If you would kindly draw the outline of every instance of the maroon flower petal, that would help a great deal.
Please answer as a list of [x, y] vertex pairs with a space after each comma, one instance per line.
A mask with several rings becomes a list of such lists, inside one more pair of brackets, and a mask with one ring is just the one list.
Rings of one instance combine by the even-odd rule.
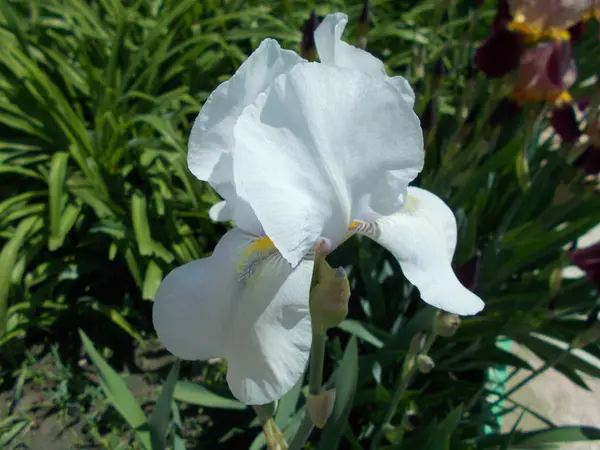
[[580, 111], [585, 111], [589, 105], [590, 101], [591, 100], [587, 97], [583, 97], [585, 98], [582, 98], [577, 102], [577, 106]]
[[585, 31], [585, 23], [583, 20], [578, 22], [569, 28], [569, 33], [571, 37], [571, 43], [573, 44], [579, 41], [583, 35]]
[[493, 78], [504, 76], [518, 67], [524, 50], [524, 42], [523, 35], [504, 29], [494, 33], [480, 45], [475, 54], [474, 59], [475, 66], [489, 77]]
[[597, 175], [600, 171], [600, 148], [593, 146], [589, 146], [574, 162], [573, 164], [575, 167], [583, 169], [586, 174], [591, 175]]
[[551, 125], [561, 138], [563, 141], [570, 142], [576, 142], [581, 135], [573, 106], [570, 104], [565, 104], [562, 106], [558, 107], [553, 110], [550, 119]]
[[480, 268], [480, 255], [475, 255], [457, 268], [456, 271], [456, 275], [460, 282], [468, 289], [472, 291], [476, 291], [478, 284]]
[[510, 11], [510, 7], [507, 0], [499, 0], [498, 3], [495, 17], [492, 26], [493, 31], [497, 32], [503, 29], [511, 22], [513, 18]]
[[581, 249], [574, 250], [571, 254], [571, 259], [574, 264], [587, 274], [588, 278], [600, 289], [600, 242], [591, 246]]
[[571, 55], [572, 51], [570, 42], [560, 41], [555, 41], [553, 44], [553, 48], [546, 67], [547, 75], [552, 83], [557, 86], [563, 86], [563, 78], [569, 68], [571, 60]]

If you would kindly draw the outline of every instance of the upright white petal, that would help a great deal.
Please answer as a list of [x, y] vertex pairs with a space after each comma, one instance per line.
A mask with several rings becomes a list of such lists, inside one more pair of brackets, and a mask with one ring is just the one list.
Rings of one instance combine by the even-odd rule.
[[282, 254], [294, 266], [313, 246], [319, 237], [324, 237], [336, 245], [342, 241], [351, 219], [373, 214], [385, 214], [397, 209], [408, 184], [422, 168], [424, 156], [422, 135], [418, 119], [413, 110], [383, 78], [374, 78], [361, 72], [314, 63], [298, 65], [287, 73], [276, 78], [271, 87], [243, 112], [234, 128], [235, 141], [234, 170], [237, 188], [248, 201], [267, 234]]
[[239, 293], [235, 268], [253, 238], [236, 229], [225, 234], [216, 247], [212, 256], [186, 264], [172, 271], [162, 282], [156, 294], [153, 307], [153, 324], [160, 340], [170, 352], [181, 358], [193, 360], [224, 356], [223, 339], [224, 330], [230, 319], [230, 310]]
[[384, 77], [389, 83], [395, 87], [411, 108], [414, 106], [415, 99], [415, 95], [407, 80], [400, 76], [394, 77], [388, 77], [383, 63], [378, 59], [362, 49], [352, 46], [341, 40], [345, 28], [348, 22], [348, 18], [346, 14], [340, 13], [335, 13], [330, 15], [326, 16], [315, 32], [315, 42], [320, 59], [323, 64], [357, 70], [376, 77]]
[[235, 311], [227, 342], [228, 371], [227, 376], [228, 383], [235, 396], [248, 404], [264, 404], [279, 399], [293, 387], [304, 373], [309, 355], [312, 337], [309, 307], [309, 291], [313, 268], [313, 260], [303, 260], [295, 269], [279, 255], [266, 260], [256, 275], [247, 284]]
[[224, 153], [230, 153], [232, 149], [232, 128], [237, 118], [245, 107], [253, 102], [259, 94], [265, 90], [277, 75], [287, 72], [293, 66], [303, 61], [297, 54], [291, 51], [281, 49], [277, 41], [266, 38], [239, 68], [235, 74], [228, 80], [219, 85], [206, 101], [194, 123], [189, 141], [188, 165], [193, 174], [201, 180], [209, 181], [215, 167], [219, 162]]
[[294, 51], [282, 50], [277, 42], [271, 39], [265, 39], [229, 80], [219, 85], [206, 101], [194, 123], [188, 145], [188, 164], [191, 171], [200, 180], [207, 181], [229, 203], [232, 219], [247, 232], [259, 233], [261, 229], [251, 209], [243, 198], [238, 197], [233, 179], [231, 154], [233, 146], [233, 127], [237, 119], [245, 107], [255, 101], [258, 95], [268, 87], [276, 76], [287, 71], [295, 65], [304, 61]]
[[481, 299], [464, 287], [456, 277], [451, 266], [451, 262], [456, 244], [457, 227], [454, 215], [445, 203], [435, 195], [423, 189], [409, 187], [407, 202], [401, 211], [393, 215], [382, 217], [373, 223], [360, 226], [357, 231], [370, 237], [388, 249], [398, 260], [407, 279], [417, 287], [423, 300], [432, 305], [446, 311], [462, 315], [472, 315], [480, 311], [484, 305]]

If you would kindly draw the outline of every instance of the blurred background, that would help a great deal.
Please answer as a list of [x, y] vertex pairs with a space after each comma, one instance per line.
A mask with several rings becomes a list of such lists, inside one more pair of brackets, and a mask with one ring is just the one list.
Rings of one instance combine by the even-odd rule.
[[[186, 169], [187, 140], [194, 118], [212, 90], [231, 75], [264, 38], [270, 37], [308, 58], [315, 58], [311, 34], [323, 15], [340, 10], [350, 17], [344, 39], [381, 58], [390, 74], [404, 75], [414, 87], [426, 143], [426, 167], [415, 183], [446, 199], [458, 220], [459, 240], [453, 264], [463, 283], [484, 299], [487, 308], [478, 316], [463, 319], [455, 335], [438, 339], [429, 354], [436, 365], [430, 373], [417, 373], [386, 433], [385, 448], [433, 450], [555, 448], [577, 442], [580, 448], [592, 448], [600, 438], [598, 287], [600, 275], [600, 233], [589, 233], [600, 221], [597, 173], [600, 168], [598, 27], [593, 8], [560, 31], [534, 33], [517, 27], [504, 1], [444, 0], [299, 1], [293, 0], [0, 0], [0, 385], [0, 449], [261, 449], [266, 442], [252, 410], [231, 397], [225, 381], [225, 362], [218, 360], [178, 364], [158, 343], [151, 322], [152, 299], [163, 277], [174, 267], [208, 255], [228, 225], [212, 223], [207, 211], [220, 197]], [[329, 257], [331, 266], [344, 264], [352, 284], [349, 318], [329, 334], [324, 378], [338, 393], [332, 417], [324, 429], [314, 431], [305, 449], [369, 449], [374, 428], [387, 412], [402, 363], [414, 334], [431, 329], [435, 313], [406, 281], [395, 259], [375, 243], [355, 236]], [[304, 413], [306, 386], [302, 382], [280, 401], [274, 420], [287, 437], [294, 433]]]

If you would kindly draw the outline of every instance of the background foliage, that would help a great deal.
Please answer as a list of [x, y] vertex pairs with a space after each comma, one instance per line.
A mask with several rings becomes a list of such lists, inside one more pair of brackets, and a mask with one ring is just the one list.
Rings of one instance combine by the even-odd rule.
[[[151, 301], [160, 281], [171, 268], [206, 255], [226, 228], [211, 222], [206, 211], [219, 197], [186, 170], [186, 140], [201, 103], [218, 83], [228, 78], [264, 37], [275, 37], [287, 48], [298, 49], [302, 26], [314, 6], [319, 15], [341, 10], [351, 17], [345, 38], [354, 43], [362, 1], [323, 2], [238, 0], [34, 1], [7, 0], [0, 3], [0, 259], [0, 390], [0, 442], [9, 448], [42, 432], [49, 417], [75, 437], [55, 447], [157, 448], [167, 435], [170, 448], [260, 448], [265, 440], [251, 411], [231, 398], [225, 385], [223, 362], [187, 363], [168, 369], [174, 360], [155, 343], [150, 317]], [[509, 81], [492, 82], [473, 72], [469, 64], [476, 42], [487, 34], [493, 13], [493, 1], [478, 9], [473, 1], [378, 1], [370, 1], [371, 26], [367, 48], [384, 61], [390, 73], [404, 74], [416, 88], [427, 144], [427, 166], [417, 183], [448, 200], [459, 221], [459, 244], [454, 262], [487, 305], [483, 314], [464, 320], [456, 336], [436, 342], [430, 355], [437, 362], [434, 372], [416, 377], [392, 423], [399, 424], [406, 409], [417, 411], [420, 419], [399, 443], [391, 434], [389, 448], [465, 449], [512, 448], [563, 441], [600, 438], [600, 429], [550, 427], [538, 433], [499, 434], [498, 422], [506, 413], [527, 408], [506, 401], [491, 408], [489, 368], [529, 369], [528, 364], [497, 346], [499, 338], [520, 342], [583, 388], [582, 373], [600, 377], [600, 368], [543, 338], [570, 342], [586, 327], [585, 319], [597, 304], [597, 292], [587, 280], [559, 282], [567, 246], [600, 221], [600, 203], [594, 186], [572, 167], [569, 148], [555, 145], [542, 106], [529, 107], [509, 123], [491, 125], [490, 117], [510, 87]], [[434, 314], [405, 281], [394, 258], [371, 241], [354, 238], [332, 256], [330, 263], [354, 261], [348, 268], [353, 289], [349, 319], [329, 336], [326, 375], [339, 392], [333, 415], [325, 429], [312, 435], [311, 448], [367, 448], [374, 428], [386, 412], [402, 362], [414, 333], [430, 329]], [[593, 24], [576, 48], [579, 74], [576, 96], [594, 96], [594, 52], [599, 51]], [[305, 389], [300, 385], [281, 400], [275, 419], [288, 436], [296, 428], [303, 413]], [[600, 358], [600, 348], [594, 343], [585, 349]]]

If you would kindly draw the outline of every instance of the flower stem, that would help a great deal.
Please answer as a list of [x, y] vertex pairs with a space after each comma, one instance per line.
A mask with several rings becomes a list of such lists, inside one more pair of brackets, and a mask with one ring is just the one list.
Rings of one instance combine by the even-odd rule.
[[321, 390], [326, 341], [327, 337], [325, 333], [313, 333], [312, 340], [312, 345], [310, 357], [309, 382], [309, 392], [314, 395], [319, 394]]
[[[376, 428], [370, 447], [371, 450], [375, 450], [379, 448], [379, 445], [383, 436], [385, 428], [389, 425], [391, 421], [396, 414], [401, 398], [410, 384], [417, 370], [418, 370], [415, 361], [417, 354], [414, 355], [407, 355], [407, 357], [411, 359], [405, 361], [401, 375], [397, 382], [394, 392], [393, 397], [384, 419], [380, 426]], [[436, 339], [436, 334], [432, 333], [428, 336], [426, 343], [420, 353], [427, 354]]]
[[[309, 370], [309, 394], [314, 395], [319, 394], [321, 390], [325, 352], [327, 337], [325, 333], [313, 331]], [[314, 425], [306, 410], [305, 414], [299, 427], [289, 445], [289, 450], [301, 450], [309, 437], [313, 429]]]
[[283, 434], [279, 429], [273, 419], [273, 414], [275, 407], [275, 403], [264, 405], [255, 405], [254, 409], [262, 426], [266, 441], [266, 445], [269, 450], [286, 450], [288, 447]]

